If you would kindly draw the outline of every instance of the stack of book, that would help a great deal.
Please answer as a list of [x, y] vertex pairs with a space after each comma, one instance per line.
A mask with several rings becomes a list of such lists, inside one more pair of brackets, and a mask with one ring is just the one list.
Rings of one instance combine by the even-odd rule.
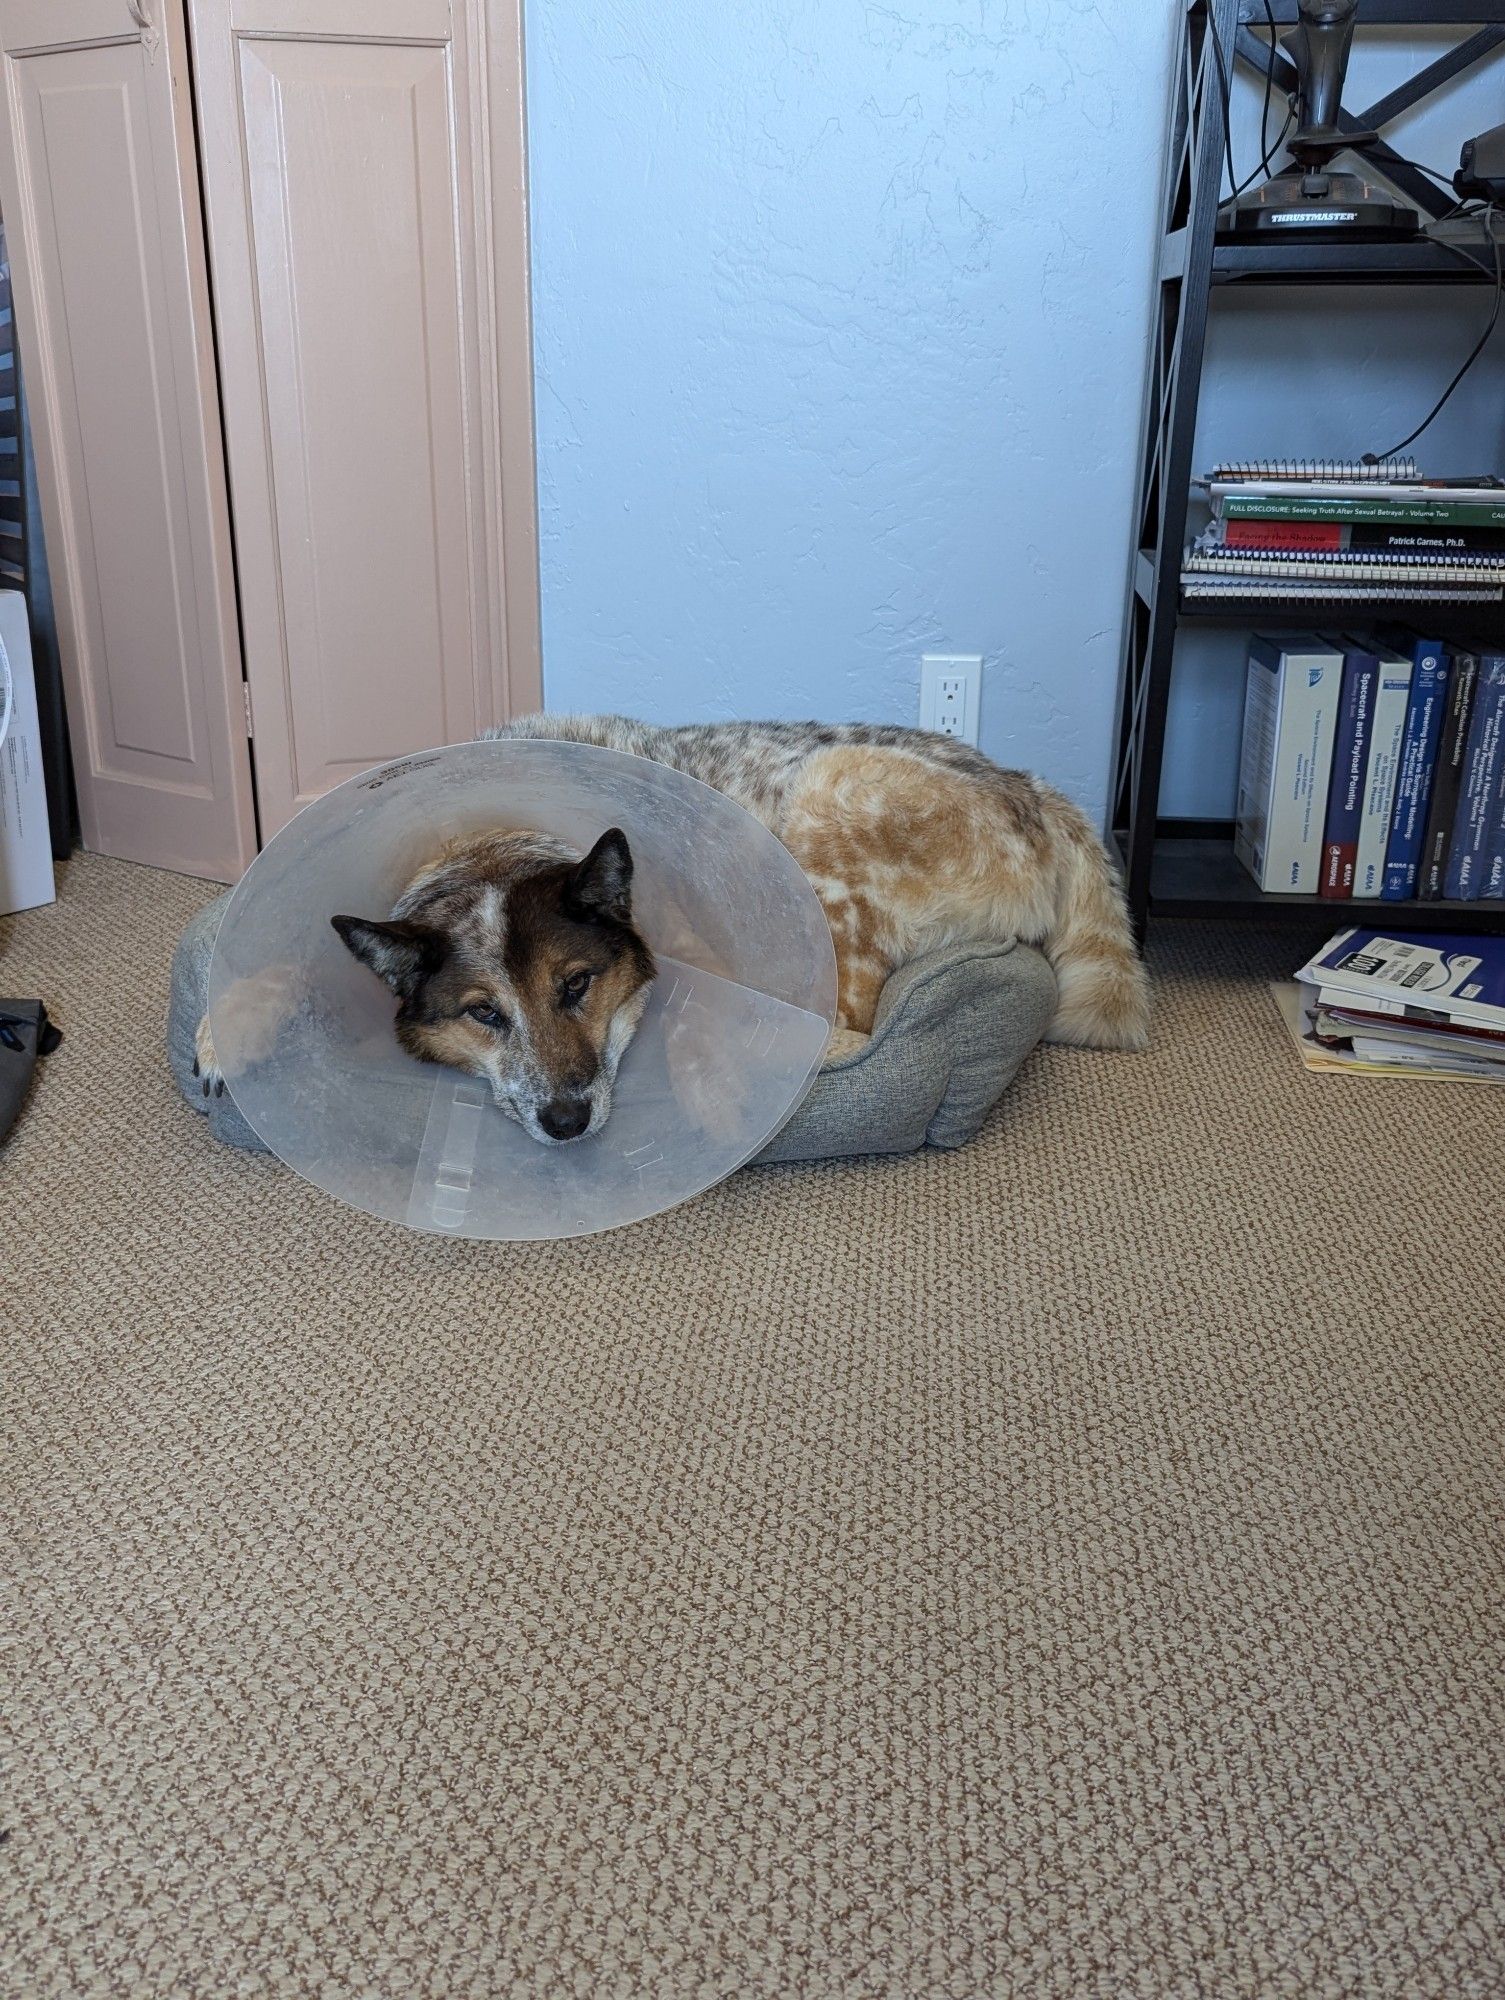
[[1413, 461], [1391, 461], [1375, 465], [1275, 464], [1218, 467], [1201, 482], [1213, 508], [1210, 525], [1185, 551], [1181, 585], [1188, 598], [1264, 598], [1321, 603], [1396, 601], [1499, 601], [1505, 594], [1505, 483], [1496, 478], [1431, 482], [1418, 477]]
[[1381, 640], [1328, 635], [1253, 636], [1249, 648], [1234, 852], [1264, 891], [1345, 899], [1492, 901], [1505, 898], [1505, 651], [1449, 647], [1434, 639], [1391, 633]]
[[1272, 989], [1306, 1067], [1316, 1072], [1350, 1072], [1505, 1083], [1505, 939], [1438, 935], [1420, 936], [1351, 929], [1340, 932], [1298, 972], [1295, 982]]

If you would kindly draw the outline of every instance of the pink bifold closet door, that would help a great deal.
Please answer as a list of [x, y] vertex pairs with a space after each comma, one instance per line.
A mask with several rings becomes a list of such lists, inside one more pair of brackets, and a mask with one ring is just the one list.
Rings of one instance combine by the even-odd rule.
[[19, 344], [36, 436], [38, 470], [85, 843], [99, 852], [232, 880], [255, 852], [255, 830], [185, 28], [180, 0], [0, 0], [0, 195], [11, 259]]
[[522, 180], [520, 33], [514, 0], [189, 0], [210, 250], [259, 800], [264, 837], [308, 800], [366, 766], [417, 747], [458, 740], [538, 699], [537, 597]]

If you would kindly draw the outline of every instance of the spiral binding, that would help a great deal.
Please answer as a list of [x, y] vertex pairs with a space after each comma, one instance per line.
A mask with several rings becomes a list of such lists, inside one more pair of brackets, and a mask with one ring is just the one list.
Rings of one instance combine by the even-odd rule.
[[1285, 481], [1406, 483], [1415, 482], [1419, 476], [1416, 460], [1408, 457], [1371, 462], [1328, 459], [1289, 460], [1223, 461], [1215, 467], [1210, 477], [1216, 480], [1276, 480]]
[[1409, 602], [1438, 603], [1443, 602], [1498, 603], [1505, 594], [1501, 586], [1443, 584], [1413, 585], [1380, 582], [1366, 583], [1343, 579], [1329, 582], [1230, 577], [1197, 573], [1183, 578], [1182, 587], [1185, 597], [1278, 601], [1292, 604], [1318, 602], [1372, 603]]
[[1257, 574], [1297, 573], [1310, 569], [1336, 573], [1349, 572], [1359, 576], [1372, 573], [1453, 570], [1481, 573], [1481, 580], [1488, 580], [1494, 573], [1505, 569], [1505, 551], [1413, 552], [1393, 555], [1383, 551], [1257, 550], [1236, 549], [1218, 545], [1192, 543], [1184, 550], [1184, 567]]

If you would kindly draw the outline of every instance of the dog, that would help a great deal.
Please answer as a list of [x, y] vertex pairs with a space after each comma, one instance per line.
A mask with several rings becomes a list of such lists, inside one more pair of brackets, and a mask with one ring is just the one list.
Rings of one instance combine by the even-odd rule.
[[[1047, 1039], [1089, 1048], [1140, 1049], [1148, 1039], [1149, 995], [1117, 875], [1083, 813], [1060, 793], [1031, 775], [999, 768], [970, 745], [899, 726], [759, 723], [655, 727], [615, 716], [521, 717], [490, 735], [577, 742], [650, 759], [691, 775], [738, 802], [779, 838], [807, 875], [831, 929], [838, 967], [838, 1029], [869, 1033], [884, 983], [906, 961], [952, 945], [1017, 938], [1040, 948], [1054, 967], [1060, 997]], [[411, 1055], [484, 1078], [501, 1108], [544, 1144], [568, 1143], [599, 1131], [609, 1114], [616, 1071], [638, 1025], [656, 972], [652, 952], [632, 920], [633, 855], [623, 831], [609, 828], [586, 855], [536, 832], [490, 832], [453, 843], [410, 881], [386, 919], [336, 914], [331, 919], [345, 946], [396, 995], [396, 1035]], [[205, 1019], [197, 1053], [205, 1090], [223, 1089]]]

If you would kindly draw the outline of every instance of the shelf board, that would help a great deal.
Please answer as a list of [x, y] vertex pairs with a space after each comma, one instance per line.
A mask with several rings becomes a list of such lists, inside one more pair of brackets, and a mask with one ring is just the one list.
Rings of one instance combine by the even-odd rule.
[[1308, 235], [1299, 238], [1219, 240], [1213, 251], [1212, 280], [1214, 287], [1231, 284], [1403, 284], [1494, 285], [1488, 249], [1481, 239], [1475, 264], [1465, 254], [1423, 237], [1373, 242]]
[[[1505, 931], [1505, 902], [1382, 902], [1376, 899], [1334, 901], [1313, 895], [1274, 894], [1261, 891], [1236, 858], [1229, 837], [1159, 837], [1156, 841], [1151, 873], [1152, 914], [1234, 918], [1262, 922], [1286, 922], [1337, 927], [1383, 913], [1383, 921], [1401, 930]], [[1114, 837], [1122, 853], [1125, 838], [1121, 832]]]
[[[1469, 25], [1505, 22], [1505, 0], [1364, 0], [1361, 25], [1366, 28], [1391, 25], [1407, 26]], [[1269, 0], [1278, 27], [1294, 26], [1298, 19], [1298, 0]], [[1263, 25], [1266, 17], [1263, 0], [1240, 0], [1238, 22]]]
[[1505, 617], [1505, 599], [1469, 601], [1408, 599], [1316, 599], [1263, 597], [1188, 598], [1180, 597], [1179, 616], [1188, 622], [1242, 626], [1266, 625], [1332, 628], [1398, 624], [1413, 628], [1422, 623], [1444, 639], [1495, 635]]

